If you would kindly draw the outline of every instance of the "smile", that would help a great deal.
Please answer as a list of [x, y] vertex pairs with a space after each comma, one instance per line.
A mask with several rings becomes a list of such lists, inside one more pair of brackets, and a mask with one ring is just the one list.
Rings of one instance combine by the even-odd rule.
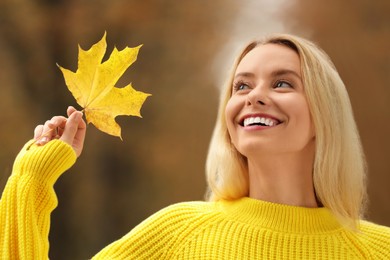
[[280, 124], [280, 121], [276, 119], [268, 117], [258, 116], [250, 116], [243, 119], [240, 124], [245, 127], [250, 126], [258, 125], [259, 126], [266, 126], [271, 127]]

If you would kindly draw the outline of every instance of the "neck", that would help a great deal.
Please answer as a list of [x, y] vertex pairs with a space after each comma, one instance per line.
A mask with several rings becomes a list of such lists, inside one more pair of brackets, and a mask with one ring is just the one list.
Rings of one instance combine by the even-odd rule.
[[257, 199], [282, 204], [306, 207], [318, 207], [313, 184], [312, 171], [314, 156], [309, 157], [295, 154], [281, 154], [283, 155], [271, 156], [257, 156], [255, 161], [248, 157], [249, 181], [249, 197]]

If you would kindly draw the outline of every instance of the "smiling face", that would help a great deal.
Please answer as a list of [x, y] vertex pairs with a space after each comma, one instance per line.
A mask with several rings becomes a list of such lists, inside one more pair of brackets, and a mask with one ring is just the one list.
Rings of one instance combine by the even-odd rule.
[[298, 54], [293, 50], [285, 46], [277, 44], [264, 44], [256, 47], [244, 56], [236, 69], [232, 89], [232, 95], [225, 108], [225, 119], [232, 143], [240, 153], [247, 157], [256, 156], [261, 154], [300, 153], [308, 150], [314, 151], [314, 128], [312, 123], [301, 77], [300, 60]]

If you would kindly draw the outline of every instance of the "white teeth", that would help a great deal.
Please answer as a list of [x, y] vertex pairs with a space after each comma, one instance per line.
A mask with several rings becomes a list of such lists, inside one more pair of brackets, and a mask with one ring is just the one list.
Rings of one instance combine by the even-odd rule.
[[260, 123], [269, 126], [273, 126], [277, 124], [278, 123], [274, 120], [269, 118], [259, 117], [250, 117], [245, 119], [244, 120], [243, 124], [244, 126], [245, 127], [256, 123], [256, 124]]

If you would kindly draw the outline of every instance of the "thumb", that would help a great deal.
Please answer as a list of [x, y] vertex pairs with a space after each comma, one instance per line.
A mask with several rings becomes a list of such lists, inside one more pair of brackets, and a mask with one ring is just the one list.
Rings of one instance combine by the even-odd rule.
[[66, 123], [64, 131], [60, 139], [61, 140], [69, 144], [70, 145], [72, 145], [76, 134], [78, 129], [79, 123], [82, 117], [82, 113], [78, 111], [74, 111], [69, 117]]

